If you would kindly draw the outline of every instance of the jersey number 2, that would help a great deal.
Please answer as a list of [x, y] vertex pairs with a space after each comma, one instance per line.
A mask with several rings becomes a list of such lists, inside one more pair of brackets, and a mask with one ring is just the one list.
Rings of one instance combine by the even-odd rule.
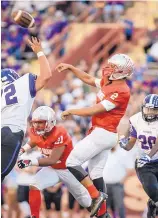
[[6, 105], [9, 105], [18, 103], [18, 100], [16, 96], [13, 96], [16, 94], [16, 90], [14, 84], [12, 84], [8, 85], [8, 86], [3, 89], [5, 90], [2, 90], [2, 94], [4, 92], [5, 95]]

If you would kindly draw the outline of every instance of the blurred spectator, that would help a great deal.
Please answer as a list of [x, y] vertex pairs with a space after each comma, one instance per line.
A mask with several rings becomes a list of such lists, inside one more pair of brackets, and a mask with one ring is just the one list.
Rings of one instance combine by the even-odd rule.
[[[62, 183], [60, 183], [52, 187], [50, 187], [48, 188], [43, 191], [44, 198], [45, 210], [45, 215], [44, 213], [45, 217], [46, 217], [50, 218], [52, 214], [57, 218], [61, 218], [61, 203], [62, 195], [62, 191], [61, 186], [62, 188]], [[56, 213], [53, 213], [54, 212]]]
[[107, 22], [114, 22], [118, 21], [118, 20], [123, 13], [124, 11], [124, 1], [106, 1], [106, 4], [104, 8], [104, 21]]
[[133, 34], [134, 30], [134, 23], [132, 19], [133, 13], [133, 11], [129, 10], [131, 9], [128, 9], [125, 17], [122, 21], [124, 25], [124, 33], [127, 41], [131, 41], [132, 39]]
[[107, 162], [104, 169], [103, 176], [105, 182], [107, 186], [107, 195], [108, 193], [107, 206], [109, 208], [111, 208], [113, 214], [113, 218], [116, 218], [119, 214], [119, 218], [125, 218], [126, 216], [125, 208], [124, 203], [124, 188], [123, 184], [126, 179], [134, 170], [134, 162], [133, 158], [129, 158], [130, 156], [127, 157], [127, 152], [123, 151], [120, 147], [115, 147], [111, 149]]
[[147, 61], [148, 63], [153, 62], [154, 62], [158, 63], [158, 41], [152, 45], [147, 55]]
[[153, 30], [148, 31], [147, 40], [146, 38], [147, 41], [145, 47], [144, 45], [144, 50], [146, 54], [149, 48], [150, 49], [153, 44], [157, 42], [158, 42], [158, 18], [155, 18], [154, 20], [154, 24], [155, 26]]
[[18, 204], [17, 197], [17, 186], [18, 186], [16, 181], [17, 173], [15, 169], [13, 169], [10, 174], [6, 177], [4, 181], [5, 187], [5, 193], [4, 191], [5, 197], [5, 203], [7, 204], [2, 206], [6, 208], [6, 214], [7, 218], [14, 218], [12, 217], [20, 218], [20, 214], [21, 212]]

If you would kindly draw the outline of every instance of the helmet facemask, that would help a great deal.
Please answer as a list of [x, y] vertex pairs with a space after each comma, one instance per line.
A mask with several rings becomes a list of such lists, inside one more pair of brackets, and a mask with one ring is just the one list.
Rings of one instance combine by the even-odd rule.
[[52, 129], [56, 124], [56, 120], [49, 122], [51, 121], [41, 120], [33, 120], [32, 122], [32, 126], [36, 134], [42, 136], [46, 134], [44, 133], [47, 133], [51, 131]]
[[41, 106], [39, 107], [33, 112], [32, 117], [32, 125], [34, 129], [35, 132], [39, 135], [44, 135], [45, 133], [49, 133], [56, 124], [55, 111], [54, 113], [53, 109], [47, 106]]
[[147, 122], [153, 122], [158, 120], [158, 108], [154, 108], [148, 107], [144, 105], [142, 107], [142, 115], [143, 119]]

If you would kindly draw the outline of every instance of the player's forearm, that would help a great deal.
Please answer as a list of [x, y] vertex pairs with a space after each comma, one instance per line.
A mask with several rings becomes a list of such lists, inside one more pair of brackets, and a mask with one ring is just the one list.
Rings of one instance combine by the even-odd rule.
[[71, 65], [70, 65], [69, 69], [73, 72], [73, 74], [85, 83], [89, 85], [95, 86], [95, 78], [94, 77], [79, 69]]
[[69, 111], [71, 115], [84, 116], [91, 116], [97, 114], [98, 112], [98, 111], [94, 109], [96, 108], [90, 107], [86, 107], [88, 108], [74, 109], [70, 109]]
[[133, 142], [130, 142], [130, 140], [124, 149], [128, 151], [130, 151], [134, 146]]
[[56, 163], [58, 160], [57, 161], [54, 157], [54, 159], [50, 158], [40, 158], [42, 159], [38, 159], [38, 165], [42, 167], [49, 166], [50, 166]]
[[49, 63], [46, 57], [43, 52], [39, 53], [41, 52], [37, 53], [39, 63], [40, 67], [40, 76], [42, 80], [42, 81], [46, 83], [51, 77], [52, 75]]

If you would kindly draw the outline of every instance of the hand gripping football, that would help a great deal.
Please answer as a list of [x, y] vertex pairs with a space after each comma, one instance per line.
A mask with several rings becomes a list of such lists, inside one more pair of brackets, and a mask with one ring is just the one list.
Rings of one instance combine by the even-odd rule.
[[35, 26], [35, 21], [33, 17], [27, 12], [26, 11], [18, 10], [19, 11], [15, 11], [12, 13], [12, 17], [14, 21], [14, 22], [24, 28], [31, 28]]

